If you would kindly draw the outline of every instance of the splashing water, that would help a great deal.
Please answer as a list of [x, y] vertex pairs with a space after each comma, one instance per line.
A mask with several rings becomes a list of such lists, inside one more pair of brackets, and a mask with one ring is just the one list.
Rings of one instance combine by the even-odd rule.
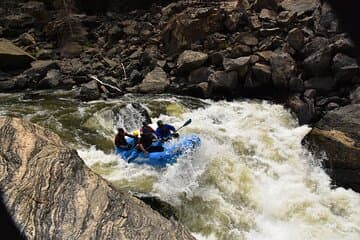
[[[283, 240], [288, 239], [360, 239], [360, 197], [358, 193], [340, 188], [331, 189], [329, 178], [319, 166], [313, 158], [301, 144], [301, 139], [311, 130], [306, 126], [299, 126], [290, 113], [281, 106], [263, 102], [210, 102], [208, 107], [186, 111], [179, 115], [160, 115], [159, 118], [179, 126], [187, 119], [192, 118], [192, 123], [182, 133], [196, 133], [201, 137], [202, 143], [200, 150], [190, 155], [181, 157], [177, 163], [161, 170], [156, 170], [149, 167], [126, 163], [115, 156], [107, 155], [103, 163], [117, 161], [111, 172], [104, 176], [118, 187], [132, 191], [149, 192], [174, 205], [179, 212], [179, 218], [194, 234], [199, 239], [252, 239], [256, 240], [275, 239]], [[79, 153], [91, 166], [94, 159], [101, 159], [105, 156], [94, 156], [92, 151], [84, 150]]]

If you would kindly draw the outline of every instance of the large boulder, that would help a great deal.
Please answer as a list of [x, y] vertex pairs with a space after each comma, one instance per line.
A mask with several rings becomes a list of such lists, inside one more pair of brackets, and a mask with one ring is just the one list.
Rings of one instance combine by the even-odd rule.
[[190, 8], [174, 16], [170, 19], [168, 23], [165, 27], [163, 33], [163, 40], [166, 49], [170, 54], [174, 53], [178, 53], [186, 49], [190, 48], [191, 44], [205, 39], [209, 35], [213, 33], [221, 31], [224, 27], [223, 21], [225, 16], [221, 10], [216, 8]]
[[187, 73], [202, 66], [207, 60], [208, 58], [208, 54], [200, 52], [188, 50], [186, 50], [180, 55], [177, 61], [177, 66], [179, 73]]
[[5, 204], [18, 226], [24, 233], [27, 239], [168, 239], [195, 239], [186, 229], [178, 223], [166, 219], [139, 200], [125, 192], [120, 192], [114, 189], [111, 185], [98, 175], [92, 172], [84, 163], [75, 150], [70, 149], [63, 144], [59, 136], [41, 127], [19, 119], [6, 117], [0, 117], [0, 186], [4, 194]]
[[323, 151], [325, 151], [327, 157], [324, 161], [324, 166], [331, 170], [333, 178], [338, 186], [350, 187], [357, 191], [360, 191], [360, 177], [353, 178], [354, 174], [358, 176], [360, 175], [360, 161], [359, 157], [360, 153], [360, 104], [352, 104], [329, 112], [318, 122], [310, 133], [306, 136], [305, 141], [309, 143], [310, 149], [316, 153]]
[[147, 74], [142, 82], [142, 83], [137, 86], [139, 92], [144, 93], [162, 93], [170, 84], [170, 82], [167, 76], [167, 75], [162, 68], [158, 67], [155, 68], [155, 69]]
[[28, 53], [26, 52], [9, 41], [0, 39], [0, 69], [2, 70], [11, 69], [24, 68], [28, 67], [31, 62], [35, 60], [35, 58]]
[[270, 61], [271, 65], [272, 73], [272, 78], [274, 86], [278, 88], [282, 88], [287, 89], [289, 84], [290, 79], [295, 75], [296, 71], [296, 64], [294, 60], [290, 55], [290, 54], [283, 52], [279, 52], [273, 54]]

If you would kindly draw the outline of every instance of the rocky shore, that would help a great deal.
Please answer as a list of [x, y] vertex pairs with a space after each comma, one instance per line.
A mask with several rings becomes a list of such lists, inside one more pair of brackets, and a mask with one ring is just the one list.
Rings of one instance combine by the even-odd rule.
[[265, 0], [213, 1], [146, 1], [145, 5], [135, 1], [86, 1], [75, 0], [57, 1], [4, 1], [0, 2], [0, 92], [29, 91], [40, 89], [77, 89], [77, 99], [84, 101], [121, 97], [124, 93], [168, 93], [215, 99], [254, 98], [266, 99], [281, 103], [290, 108], [302, 124], [310, 124], [314, 128], [304, 141], [316, 154], [325, 151], [328, 157], [324, 164], [336, 185], [360, 191], [359, 133], [360, 97], [359, 47], [345, 31], [328, 1], [310, 0]]

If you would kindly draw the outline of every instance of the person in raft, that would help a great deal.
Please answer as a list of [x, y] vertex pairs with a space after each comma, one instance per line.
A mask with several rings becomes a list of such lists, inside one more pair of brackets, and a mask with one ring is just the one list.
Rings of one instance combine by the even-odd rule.
[[115, 145], [116, 147], [127, 150], [131, 149], [133, 146], [126, 141], [125, 136], [131, 137], [132, 138], [136, 138], [135, 136], [128, 133], [122, 128], [118, 128], [117, 130], [118, 132], [115, 137], [115, 141], [114, 139]]
[[147, 157], [148, 153], [155, 152], [160, 152], [164, 151], [164, 148], [162, 146], [158, 145], [154, 146], [153, 143], [154, 142], [158, 140], [156, 136], [155, 131], [145, 122], [143, 122], [143, 126], [141, 129], [141, 136], [138, 145], [138, 150], [142, 151]]
[[163, 121], [160, 120], [156, 122], [158, 126], [156, 130], [156, 134], [158, 138], [159, 139], [163, 142], [164, 142], [172, 138], [173, 137], [179, 137], [179, 135], [176, 130], [175, 127], [169, 124], [164, 124]]

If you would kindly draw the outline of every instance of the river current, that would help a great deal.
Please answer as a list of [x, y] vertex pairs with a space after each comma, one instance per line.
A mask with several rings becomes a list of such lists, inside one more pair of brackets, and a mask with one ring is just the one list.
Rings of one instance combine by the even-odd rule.
[[[118, 100], [96, 101], [82, 104], [72, 98], [72, 92], [40, 92], [28, 94], [0, 94], [0, 114], [20, 117], [48, 128], [59, 134], [68, 145], [76, 149], [81, 157], [89, 167], [113, 184], [116, 188], [131, 192], [151, 194], [171, 204], [176, 208], [180, 222], [187, 226], [197, 239], [282, 240], [353, 240], [360, 239], [360, 194], [341, 188], [334, 188], [328, 176], [321, 167], [321, 159], [314, 158], [301, 143], [302, 139], [311, 129], [307, 126], [299, 126], [295, 118], [282, 106], [267, 101], [240, 99], [233, 102], [204, 100], [166, 95], [146, 96], [127, 95]], [[116, 127], [124, 127], [128, 132], [138, 128], [144, 118], [144, 110], [149, 113], [154, 124], [159, 118], [178, 127], [191, 118], [193, 123], [180, 130], [180, 134], [197, 134], [201, 139], [201, 146], [196, 152], [180, 157], [176, 163], [163, 169], [157, 169], [147, 166], [127, 163], [113, 153], [113, 139]]]

